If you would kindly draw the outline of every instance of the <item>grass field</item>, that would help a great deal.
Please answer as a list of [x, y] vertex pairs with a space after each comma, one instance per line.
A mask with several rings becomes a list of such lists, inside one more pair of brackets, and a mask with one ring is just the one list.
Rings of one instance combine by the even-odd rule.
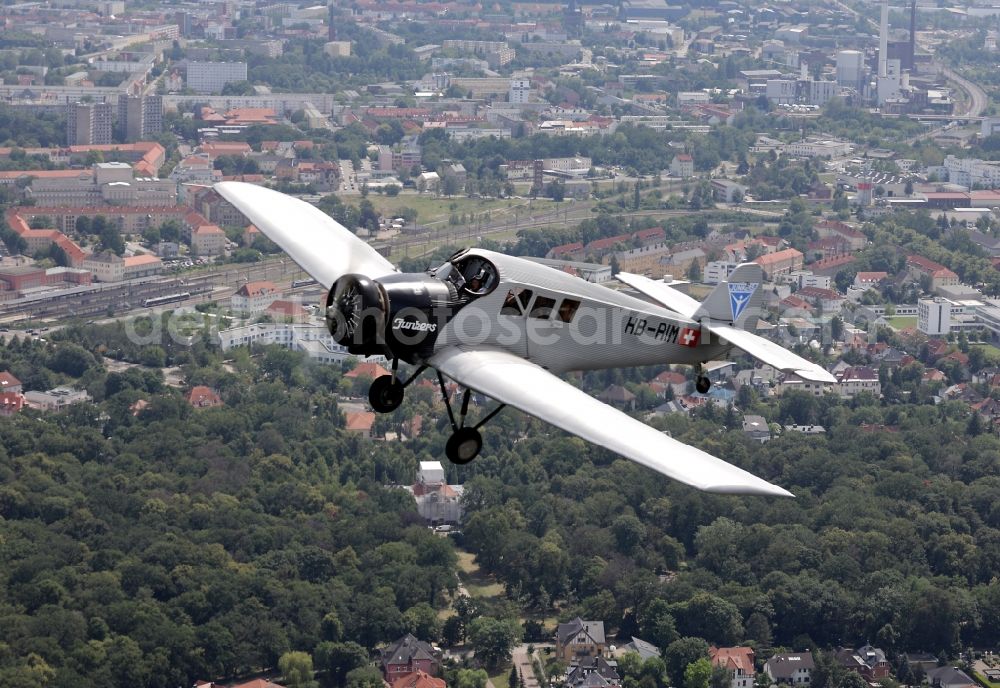
[[[526, 214], [529, 202], [525, 199], [473, 199], [462, 197], [444, 198], [431, 195], [401, 195], [394, 197], [369, 194], [368, 198], [376, 210], [384, 216], [396, 216], [404, 206], [417, 211], [417, 223], [423, 225], [442, 222], [446, 223], [452, 215], [480, 215], [489, 212], [494, 219], [516, 213], [522, 216]], [[537, 199], [531, 202], [531, 212], [539, 212], [551, 209], [560, 205], [548, 200]]]
[[[986, 343], [970, 343], [970, 348], [980, 348], [984, 350], [986, 355], [986, 359], [992, 364], [1000, 363], [1000, 348], [992, 344]], [[996, 688], [1000, 688], [1000, 685], [994, 684]]]
[[462, 582], [472, 597], [490, 598], [502, 595], [504, 591], [503, 585], [495, 581], [492, 576], [482, 573], [479, 567], [474, 560], [474, 554], [459, 549], [458, 553], [460, 570], [459, 575]]
[[886, 319], [890, 326], [897, 330], [913, 327], [917, 326], [917, 316], [893, 316]]

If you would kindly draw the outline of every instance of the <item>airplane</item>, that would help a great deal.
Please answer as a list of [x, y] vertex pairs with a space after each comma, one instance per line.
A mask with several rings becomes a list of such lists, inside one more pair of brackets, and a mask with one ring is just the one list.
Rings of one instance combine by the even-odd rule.
[[[707, 393], [711, 383], [705, 371], [737, 349], [776, 368], [811, 381], [833, 383], [836, 379], [820, 366], [746, 330], [755, 324], [763, 299], [761, 266], [753, 263], [742, 264], [701, 303], [664, 282], [621, 272], [616, 277], [650, 300], [644, 300], [526, 259], [477, 248], [461, 249], [441, 265], [423, 273], [403, 273], [370, 246], [312, 204], [248, 182], [217, 182], [213, 188], [328, 291], [325, 318], [334, 340], [358, 356], [382, 355], [391, 361], [392, 373], [373, 380], [368, 397], [374, 411], [387, 414], [400, 406], [407, 387], [427, 369], [435, 370], [452, 429], [444, 451], [450, 461], [462, 465], [476, 458], [482, 447], [481, 428], [508, 405], [681, 482], [714, 493], [791, 496], [790, 492], [706, 452], [683, 443], [594, 398], [557, 376], [567, 372], [671, 363], [698, 366], [697, 391]], [[474, 425], [465, 423], [472, 390], [499, 404]], [[446, 390], [445, 375], [464, 388], [457, 417]], [[398, 367], [401, 360], [417, 368], [404, 380]]]

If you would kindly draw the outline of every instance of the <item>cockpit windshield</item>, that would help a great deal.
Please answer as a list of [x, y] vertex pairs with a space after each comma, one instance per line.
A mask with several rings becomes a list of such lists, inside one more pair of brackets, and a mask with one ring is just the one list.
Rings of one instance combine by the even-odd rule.
[[459, 254], [434, 270], [433, 275], [443, 281], [453, 284], [459, 294], [468, 297], [478, 297], [490, 293], [496, 286], [498, 282], [498, 275], [496, 267], [488, 260], [480, 256]]

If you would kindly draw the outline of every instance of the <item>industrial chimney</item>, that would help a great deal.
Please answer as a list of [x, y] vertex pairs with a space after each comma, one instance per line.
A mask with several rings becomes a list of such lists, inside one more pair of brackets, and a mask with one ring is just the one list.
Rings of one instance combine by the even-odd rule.
[[889, 11], [888, 0], [882, 0], [881, 5], [881, 15], [879, 41], [878, 72], [878, 76], [881, 80], [887, 77], [888, 41], [888, 21]]

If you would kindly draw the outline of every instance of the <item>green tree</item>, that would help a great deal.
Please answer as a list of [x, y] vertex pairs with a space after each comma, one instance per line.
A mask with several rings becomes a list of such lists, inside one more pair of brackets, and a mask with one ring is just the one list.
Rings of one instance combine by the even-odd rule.
[[712, 673], [712, 665], [708, 658], [701, 658], [690, 664], [686, 668], [684, 672], [684, 688], [708, 688]]
[[330, 688], [344, 685], [349, 672], [367, 665], [370, 660], [368, 653], [362, 646], [353, 641], [343, 642], [334, 642], [326, 641], [318, 644], [313, 653], [313, 664], [321, 674], [323, 685]]
[[475, 649], [476, 657], [488, 668], [495, 668], [502, 663], [509, 661], [512, 650], [521, 637], [521, 628], [515, 619], [500, 619], [492, 617], [479, 617], [472, 621], [468, 630], [469, 637]]
[[346, 684], [347, 688], [380, 688], [384, 685], [381, 672], [375, 666], [365, 666], [351, 670], [346, 677]]
[[313, 677], [313, 659], [308, 653], [299, 651], [286, 652], [279, 658], [278, 667], [282, 677], [282, 682], [289, 688], [317, 688], [319, 684]]
[[703, 658], [707, 659], [709, 646], [705, 640], [695, 637], [683, 637], [669, 644], [662, 654], [667, 666], [667, 673], [676, 684], [682, 681], [685, 675], [686, 668], [691, 664]]

